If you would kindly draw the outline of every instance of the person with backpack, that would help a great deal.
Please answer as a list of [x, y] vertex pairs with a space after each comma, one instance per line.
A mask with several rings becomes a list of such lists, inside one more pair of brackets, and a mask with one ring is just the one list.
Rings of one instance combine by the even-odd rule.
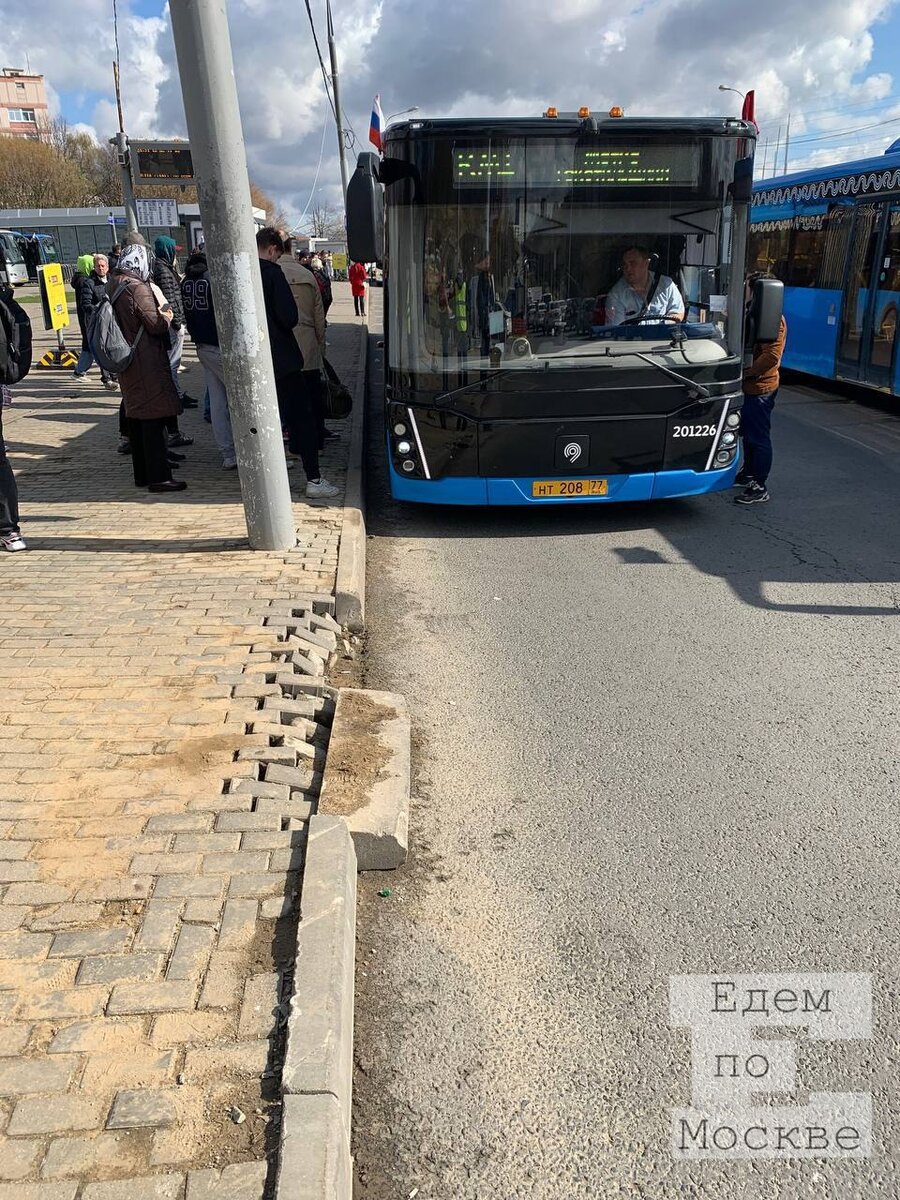
[[152, 493], [183, 491], [187, 483], [173, 480], [165, 433], [166, 424], [181, 408], [173, 380], [169, 357], [169, 330], [173, 310], [168, 304], [159, 305], [150, 284], [151, 272], [149, 251], [146, 245], [133, 243], [123, 248], [110, 297], [112, 311], [121, 334], [130, 348], [127, 364], [118, 371], [130, 444], [135, 486], [145, 487]]
[[[78, 261], [78, 271], [72, 276], [76, 299], [76, 309], [82, 336], [82, 350], [73, 373], [74, 378], [80, 381], [85, 379], [88, 371], [95, 361], [88, 339], [88, 332], [92, 316], [107, 294], [108, 274], [109, 269], [107, 257], [102, 254], [81, 256]], [[101, 366], [100, 370], [101, 382], [107, 390], [114, 391], [118, 386], [113, 377]]]
[[318, 285], [323, 303], [324, 311], [326, 315], [333, 301], [333, 294], [331, 282], [325, 273], [320, 258], [306, 249], [298, 255], [299, 264], [311, 271]]
[[7, 456], [3, 432], [3, 408], [11, 403], [10, 385], [20, 382], [30, 370], [32, 345], [31, 324], [26, 312], [14, 299], [12, 288], [0, 284], [0, 549], [10, 552], [22, 551], [27, 548], [19, 527], [18, 491], [15, 477]]
[[223, 459], [223, 470], [234, 470], [237, 466], [236, 455], [228, 405], [223, 364], [206, 255], [199, 251], [194, 251], [188, 260], [185, 276], [181, 284], [181, 295], [187, 329], [196, 347], [198, 358], [203, 368], [209, 403], [209, 413], [214, 435]]
[[153, 281], [161, 291], [172, 308], [173, 315], [170, 327], [170, 346], [169, 357], [174, 383], [183, 407], [188, 408], [197, 406], [198, 401], [183, 391], [178, 380], [178, 373], [181, 363], [185, 338], [185, 317], [181, 292], [181, 279], [177, 271], [176, 260], [176, 243], [170, 236], [159, 236], [154, 243], [154, 256], [152, 274]]

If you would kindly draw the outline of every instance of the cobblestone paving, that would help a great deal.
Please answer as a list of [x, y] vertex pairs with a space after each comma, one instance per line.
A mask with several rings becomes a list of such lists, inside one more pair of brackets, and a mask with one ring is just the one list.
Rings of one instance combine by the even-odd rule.
[[[341, 503], [294, 506], [301, 545], [289, 554], [248, 551], [237, 474], [222, 472], [208, 425], [195, 409], [182, 417], [182, 429], [196, 439], [182, 470], [188, 492], [154, 498], [133, 488], [128, 458], [116, 455], [118, 395], [35, 368], [3, 415], [30, 552], [0, 558], [0, 1181], [0, 1200], [259, 1200], [277, 1143], [278, 1062], [285, 1004], [291, 988], [294, 908], [308, 817], [317, 794], [327, 709], [313, 681], [340, 635], [328, 613], [340, 535]], [[346, 286], [340, 285], [329, 334], [331, 359], [351, 386], [362, 346]], [[337, 424], [343, 438], [324, 458], [324, 473], [342, 483], [348, 431]], [[202, 397], [202, 375], [190, 353], [186, 389]]]

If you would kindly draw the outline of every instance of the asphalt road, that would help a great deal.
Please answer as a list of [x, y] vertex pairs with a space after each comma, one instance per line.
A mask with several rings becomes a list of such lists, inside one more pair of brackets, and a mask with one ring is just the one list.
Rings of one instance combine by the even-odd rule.
[[[360, 1200], [439, 1197], [448, 1200], [603, 1198], [883, 1198], [900, 1196], [897, 1125], [898, 967], [898, 618], [900, 614], [900, 417], [792, 386], [778, 400], [771, 504], [743, 510], [726, 495], [654, 505], [478, 512], [397, 506], [386, 493], [377, 405], [371, 409], [367, 684], [406, 693], [417, 729], [413, 859], [401, 873], [361, 879], [354, 1154]], [[874, 1157], [864, 1160], [676, 1162], [669, 1149], [670, 1110], [691, 1104], [690, 1042], [686, 1031], [669, 1027], [670, 974], [873, 972], [875, 1027], [872, 1041], [815, 1042], [795, 1033], [800, 1091], [872, 1091], [875, 1117]]]

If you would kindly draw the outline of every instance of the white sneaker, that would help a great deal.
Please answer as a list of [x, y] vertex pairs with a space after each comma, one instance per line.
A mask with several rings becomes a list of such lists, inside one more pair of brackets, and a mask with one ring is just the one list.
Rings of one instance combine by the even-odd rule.
[[223, 461], [223, 469], [228, 471], [237, 469], [237, 462], [235, 457], [226, 457]]
[[307, 482], [305, 494], [307, 498], [314, 499], [334, 498], [340, 494], [340, 489], [330, 483], [322, 476], [319, 480]]
[[17, 529], [6, 534], [0, 535], [0, 548], [6, 551], [12, 552], [23, 551], [27, 549], [26, 543]]

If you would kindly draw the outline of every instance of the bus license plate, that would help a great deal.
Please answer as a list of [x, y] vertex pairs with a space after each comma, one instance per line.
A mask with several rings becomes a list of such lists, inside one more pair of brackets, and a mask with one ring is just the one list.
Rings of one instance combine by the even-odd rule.
[[532, 498], [578, 498], [594, 496], [606, 496], [608, 492], [608, 479], [590, 479], [586, 480], [554, 480], [532, 481]]

